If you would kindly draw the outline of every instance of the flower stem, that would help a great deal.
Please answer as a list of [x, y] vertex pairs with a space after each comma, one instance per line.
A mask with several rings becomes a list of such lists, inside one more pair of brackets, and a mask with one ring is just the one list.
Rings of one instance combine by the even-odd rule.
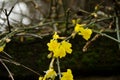
[[58, 71], [59, 79], [61, 79], [61, 74], [60, 65], [59, 58], [57, 58], [57, 63]]
[[53, 68], [53, 65], [55, 58], [52, 58], [51, 62], [50, 63], [49, 68]]

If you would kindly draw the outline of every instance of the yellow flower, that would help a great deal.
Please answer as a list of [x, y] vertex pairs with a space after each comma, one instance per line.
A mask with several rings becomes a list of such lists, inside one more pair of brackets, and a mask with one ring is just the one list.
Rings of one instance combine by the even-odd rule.
[[54, 55], [53, 56], [57, 58], [60, 57], [61, 58], [66, 56], [66, 54], [65, 49], [61, 46], [54, 51]]
[[59, 36], [56, 31], [53, 36], [53, 39], [58, 39], [59, 37]]
[[48, 48], [48, 50], [53, 52], [53, 56], [57, 58], [60, 57], [61, 58], [66, 56], [66, 52], [67, 53], [71, 54], [72, 52], [72, 48], [71, 50], [72, 45], [68, 42], [66, 41], [62, 41], [60, 44], [56, 39], [52, 39], [51, 38], [50, 43], [47, 44]]
[[44, 80], [49, 79], [47, 78], [52, 78], [50, 79], [54, 80], [57, 75], [57, 73], [53, 70], [55, 69], [49, 68], [51, 69], [47, 70], [45, 75], [43, 79]]
[[42, 78], [40, 75], [39, 80], [43, 80], [43, 76]]
[[92, 31], [91, 29], [83, 29], [83, 31], [82, 29], [80, 33], [77, 34], [82, 35], [82, 37], [86, 40], [87, 40], [91, 37]]
[[69, 69], [67, 69], [67, 72], [63, 72], [62, 75], [61, 80], [73, 80], [73, 78], [72, 71]]
[[[58, 40], [59, 36], [59, 34], [58, 36], [56, 31], [54, 35], [53, 34], [53, 39], [50, 40], [50, 43], [47, 43], [48, 49], [48, 50], [53, 52], [53, 57], [57, 58], [60, 57], [61, 58], [66, 56], [66, 52], [67, 53], [71, 54], [72, 52], [72, 48], [71, 50], [72, 45], [68, 42], [66, 41], [58, 42], [57, 38]], [[50, 56], [51, 58], [51, 55]]]
[[71, 54], [72, 52], [72, 48], [71, 50], [72, 45], [68, 42], [66, 41], [62, 41], [60, 45], [57, 49], [53, 51], [54, 55], [53, 56], [57, 58], [58, 57], [60, 57], [61, 58], [66, 56], [66, 52], [67, 53]]
[[76, 20], [74, 18], [72, 21], [72, 24], [76, 25], [74, 24], [76, 24]]
[[63, 48], [64, 48], [67, 53], [71, 54], [72, 52], [71, 46], [72, 47], [71, 43], [70, 43], [66, 41], [62, 41], [61, 44]]
[[50, 43], [47, 43], [48, 49], [49, 51], [53, 51], [54, 52], [60, 45], [61, 44], [57, 42], [59, 41], [52, 39], [51, 38]]
[[[80, 35], [82, 35], [82, 37], [86, 40], [87, 40], [91, 37], [92, 31], [91, 29], [86, 29], [88, 28], [84, 29], [84, 26], [87, 24], [76, 24], [75, 29], [74, 27], [74, 31]], [[74, 37], [76, 35], [73, 34], [72, 36]]]
[[74, 31], [78, 33], [79, 32], [83, 29], [85, 28], [82, 28], [86, 25], [84, 24], [76, 24], [76, 27], [75, 25]]

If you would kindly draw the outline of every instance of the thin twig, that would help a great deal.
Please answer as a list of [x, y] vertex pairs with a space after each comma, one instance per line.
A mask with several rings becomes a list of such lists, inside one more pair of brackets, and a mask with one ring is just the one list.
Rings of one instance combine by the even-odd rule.
[[[9, 19], [9, 16], [13, 10], [14, 6], [13, 5], [9, 12], [8, 14], [7, 9], [4, 9], [4, 12], [6, 16], [8, 26], [9, 32], [10, 34], [11, 30], [11, 27]], [[19, 1], [17, 0], [14, 5]]]
[[7, 58], [8, 59], [0, 59], [3, 61], [8, 62], [14, 64], [18, 66], [20, 66], [34, 73], [38, 75], [41, 75], [39, 73], [28, 67], [24, 65], [12, 60]]
[[9, 34], [11, 31], [11, 27], [9, 19], [9, 15], [10, 15], [14, 7], [13, 5], [9, 12], [8, 14], [7, 9], [4, 10], [4, 12], [6, 16], [8, 26], [9, 30]]
[[57, 58], [57, 63], [58, 71], [59, 79], [61, 79], [61, 74], [60, 65], [59, 58]]
[[115, 38], [108, 35], [104, 33], [98, 32], [100, 31], [93, 30], [93, 32], [97, 33], [108, 38], [117, 42], [120, 43], [120, 41]]
[[12, 58], [12, 56], [7, 53], [8, 52], [3, 51], [2, 52], [10, 58]]
[[[114, 2], [114, 8], [115, 16], [115, 20], [116, 30], [117, 38], [120, 42], [120, 37], [119, 26], [119, 19], [118, 14], [119, 16], [119, 10], [120, 8], [117, 2], [117, 0], [113, 0]], [[120, 43], [118, 45], [120, 51]]]
[[40, 76], [40, 74], [32, 69], [24, 65], [21, 64], [19, 65], [25, 68], [34, 73]]
[[[4, 10], [6, 17], [8, 26], [9, 32], [10, 34], [11, 30], [11, 26], [9, 20], [9, 16], [6, 9]], [[11, 11], [10, 10], [10, 12], [11, 12]]]
[[9, 69], [8, 68], [2, 60], [1, 58], [0, 61], [5, 68], [9, 74], [12, 80], [14, 80], [13, 76]]
[[30, 36], [42, 39], [43, 37], [40, 35], [35, 34], [31, 33], [22, 33], [24, 34], [21, 33], [16, 35], [23, 36]]
[[18, 28], [21, 30], [26, 30], [33, 29], [39, 27], [48, 25], [52, 25], [56, 23], [64, 23], [64, 21], [51, 21], [53, 22], [48, 22], [41, 24], [33, 25], [35, 26], [26, 27]]
[[[115, 20], [116, 24], [116, 30], [117, 38], [120, 42], [120, 37], [119, 24], [119, 20], [117, 16], [116, 17], [116, 22]], [[118, 45], [120, 50], [120, 43]]]

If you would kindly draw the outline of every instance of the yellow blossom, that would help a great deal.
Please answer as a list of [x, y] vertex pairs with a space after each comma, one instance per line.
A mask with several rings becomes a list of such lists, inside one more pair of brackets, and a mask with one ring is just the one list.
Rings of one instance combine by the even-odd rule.
[[79, 32], [83, 29], [85, 28], [82, 28], [86, 25], [84, 24], [76, 24], [76, 27], [75, 25], [74, 31], [78, 33]]
[[76, 20], [74, 18], [72, 21], [72, 24], [76, 25], [74, 24], [76, 24]]
[[83, 36], [82, 37], [86, 40], [87, 40], [91, 37], [92, 31], [91, 29], [83, 29], [83, 30], [78, 34]]
[[43, 76], [42, 78], [40, 75], [39, 80], [43, 80]]
[[[93, 30], [86, 28], [85, 30], [84, 28], [85, 24], [76, 24], [75, 29], [74, 27], [74, 31], [80, 35], [82, 35], [82, 37], [86, 40], [87, 40], [91, 37], [92, 31]], [[75, 35], [74, 36], [75, 32], [72, 36], [74, 37]]]
[[[58, 36], [56, 31], [54, 35], [53, 34], [53, 39], [50, 40], [50, 43], [47, 43], [48, 49], [49, 51], [53, 52], [53, 57], [57, 58], [60, 57], [61, 58], [66, 56], [66, 52], [67, 53], [71, 54], [72, 52], [71, 46], [72, 47], [71, 43], [68, 42], [64, 40], [65, 41], [60, 42], [59, 43], [57, 39], [59, 38], [59, 34]], [[50, 55], [47, 56], [50, 57], [51, 57], [51, 53]]]
[[45, 75], [43, 79], [44, 80], [49, 79], [47, 78], [51, 78], [53, 80], [56, 78], [54, 77], [58, 75], [57, 74], [54, 70], [55, 69], [49, 68], [51, 69], [47, 70]]
[[67, 53], [71, 54], [72, 52], [72, 48], [71, 50], [72, 45], [68, 42], [66, 41], [62, 41], [60, 45], [57, 49], [53, 51], [54, 55], [52, 56], [56, 57], [60, 57], [61, 58], [66, 56], [66, 52]]
[[59, 36], [56, 31], [53, 36], [53, 39], [58, 39], [59, 37]]
[[61, 44], [63, 48], [64, 48], [66, 52], [70, 54], [71, 52], [72, 54], [72, 50], [71, 47], [72, 47], [71, 43], [70, 43], [66, 41], [62, 41]]
[[66, 52], [67, 53], [71, 54], [72, 52], [71, 46], [72, 47], [71, 43], [70, 43], [66, 41], [62, 41], [61, 43], [59, 42], [55, 39], [51, 39], [50, 41], [51, 42], [47, 44], [48, 48], [48, 50], [53, 52], [53, 56], [57, 58], [60, 57], [61, 58], [66, 56]]
[[47, 56], [47, 58], [50, 58], [48, 59], [52, 58], [52, 54], [53, 55], [51, 51]]
[[60, 57], [60, 58], [65, 57], [66, 53], [64, 48], [61, 46], [54, 51], [54, 55], [53, 56], [57, 58]]
[[49, 51], [53, 51], [54, 53], [54, 49], [55, 50], [59, 47], [60, 43], [57, 42], [59, 41], [52, 39], [51, 38], [50, 43], [47, 43], [48, 49]]
[[73, 80], [73, 78], [72, 71], [69, 69], [67, 69], [67, 72], [63, 72], [62, 75], [61, 80]]

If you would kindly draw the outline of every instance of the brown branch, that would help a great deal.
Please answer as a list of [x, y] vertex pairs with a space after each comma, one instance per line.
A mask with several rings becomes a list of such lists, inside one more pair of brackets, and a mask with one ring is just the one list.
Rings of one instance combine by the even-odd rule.
[[10, 15], [14, 7], [14, 6], [10, 9], [9, 13], [7, 13], [7, 9], [4, 9], [4, 12], [6, 16], [8, 26], [9, 32], [10, 34], [11, 30], [11, 27], [9, 19], [9, 15]]

